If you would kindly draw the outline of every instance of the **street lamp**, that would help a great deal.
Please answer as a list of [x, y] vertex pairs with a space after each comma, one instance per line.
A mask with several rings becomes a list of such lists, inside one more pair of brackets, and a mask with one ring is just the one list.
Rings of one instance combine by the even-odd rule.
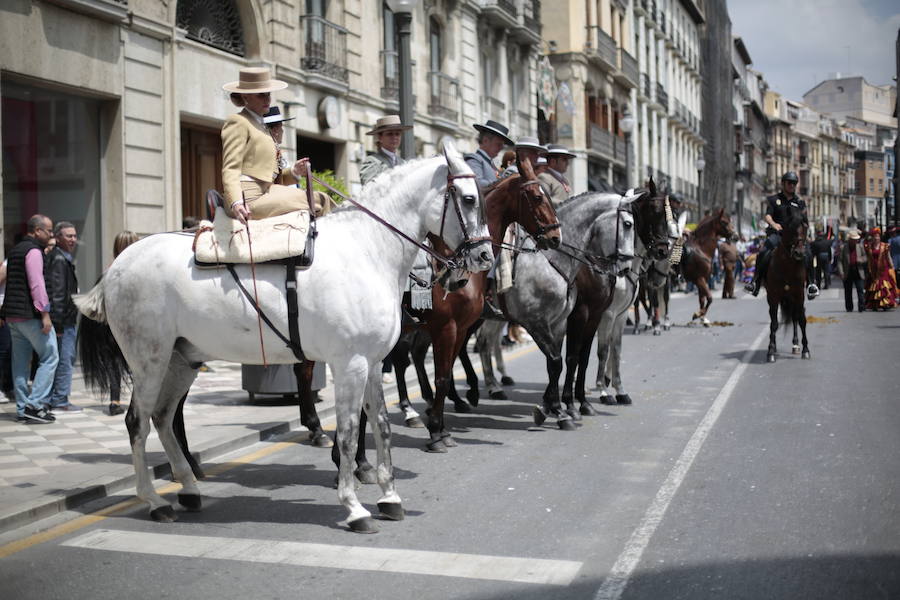
[[702, 184], [702, 173], [706, 165], [706, 161], [703, 159], [702, 152], [695, 161], [695, 165], [698, 175], [697, 201], [698, 207], [698, 213], [697, 222], [698, 224], [703, 217]]
[[625, 185], [626, 189], [630, 189], [631, 162], [630, 137], [635, 125], [635, 120], [626, 107], [619, 122], [619, 128], [625, 135], [625, 146], [626, 162]]
[[743, 198], [743, 194], [744, 184], [740, 179], [735, 182], [735, 188], [737, 192], [737, 218], [738, 234], [740, 235], [742, 231]]
[[[386, 0], [389, 9], [394, 13], [399, 37], [399, 109], [401, 122], [405, 125], [413, 125], [413, 112], [412, 77], [410, 41], [412, 14], [420, 0]], [[408, 129], [403, 132], [402, 137], [401, 153], [403, 158], [410, 159], [414, 157], [415, 149], [413, 129]]]

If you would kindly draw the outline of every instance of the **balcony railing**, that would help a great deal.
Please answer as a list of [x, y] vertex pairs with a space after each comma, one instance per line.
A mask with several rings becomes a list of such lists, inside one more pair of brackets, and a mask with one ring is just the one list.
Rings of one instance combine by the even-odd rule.
[[643, 94], [647, 99], [652, 99], [651, 90], [651, 84], [649, 76], [645, 73], [641, 73], [640, 76], [642, 86]]
[[656, 87], [656, 101], [668, 110], [669, 104], [668, 95], [665, 89], [661, 83], [657, 82]]
[[508, 0], [496, 0], [497, 6], [504, 10], [508, 13], [513, 16], [517, 16], [517, 9], [514, 3]]
[[626, 51], [621, 48], [619, 50], [620, 62], [619, 66], [624, 75], [634, 86], [638, 86], [639, 76], [639, 70], [637, 60]]
[[529, 113], [521, 110], [513, 110], [511, 116], [511, 120], [514, 125], [516, 135], [521, 136], [528, 136], [533, 135], [531, 128], [531, 121]]
[[608, 67], [612, 69], [616, 68], [617, 64], [616, 56], [617, 50], [616, 44], [612, 37], [610, 36], [598, 26], [588, 26], [588, 39], [585, 50], [589, 54], [595, 55], [605, 62]]
[[303, 15], [301, 19], [301, 29], [303, 33], [303, 54], [301, 58], [301, 68], [307, 71], [318, 73], [330, 78], [344, 83], [348, 83], [347, 55], [346, 42], [347, 30], [316, 15]]
[[589, 123], [589, 145], [591, 149], [607, 156], [611, 157], [615, 156], [614, 142], [613, 141], [614, 137], [612, 133], [603, 128], [599, 125], [595, 123]]
[[441, 72], [431, 71], [428, 74], [430, 92], [428, 110], [430, 114], [452, 122], [457, 122], [459, 111], [459, 81]]
[[487, 118], [502, 121], [505, 113], [506, 107], [505, 103], [495, 98], [488, 96], [482, 96], [482, 111]]

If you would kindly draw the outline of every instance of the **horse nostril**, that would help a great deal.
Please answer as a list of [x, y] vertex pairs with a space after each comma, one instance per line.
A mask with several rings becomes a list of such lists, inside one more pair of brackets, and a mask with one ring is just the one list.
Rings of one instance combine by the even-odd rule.
[[550, 242], [550, 246], [555, 249], [556, 248], [560, 247], [561, 243], [561, 238], [557, 237], [553, 238], [551, 238]]
[[480, 255], [481, 260], [485, 262], [489, 262], [492, 260], [492, 256], [489, 252], [485, 251], [482, 251]]

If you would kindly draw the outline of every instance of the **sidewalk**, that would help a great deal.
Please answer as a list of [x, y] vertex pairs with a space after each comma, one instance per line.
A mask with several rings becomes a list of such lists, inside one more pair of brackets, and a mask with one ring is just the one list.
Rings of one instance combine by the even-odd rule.
[[[0, 533], [134, 486], [135, 481], [128, 435], [122, 415], [112, 417], [107, 414], [108, 401], [100, 402], [97, 396], [85, 388], [80, 369], [75, 368], [71, 401], [84, 409], [82, 413], [57, 413], [56, 423], [35, 425], [16, 423], [15, 401], [0, 405]], [[295, 401], [273, 396], [258, 395], [254, 404], [250, 404], [247, 392], [241, 390], [241, 368], [239, 364], [216, 361], [208, 363], [210, 371], [200, 373], [192, 388], [184, 409], [186, 431], [191, 450], [201, 463], [217, 456], [299, 427], [299, 409]], [[156, 433], [152, 428], [147, 447], [148, 461], [157, 478], [169, 474], [168, 464]], [[329, 384], [320, 392], [319, 415], [323, 420], [333, 414], [333, 387]], [[386, 394], [393, 393], [397, 386], [386, 386]], [[123, 403], [129, 397], [123, 389]]]

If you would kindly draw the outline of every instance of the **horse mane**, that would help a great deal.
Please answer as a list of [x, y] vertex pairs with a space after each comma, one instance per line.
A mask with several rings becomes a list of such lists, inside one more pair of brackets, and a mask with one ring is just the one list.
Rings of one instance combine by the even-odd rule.
[[[370, 197], [387, 197], [396, 194], [401, 187], [406, 185], [408, 173], [420, 167], [422, 163], [439, 158], [438, 155], [430, 158], [422, 158], [410, 160], [406, 163], [382, 172], [378, 176], [363, 187], [355, 199], [367, 207], [365, 200]], [[335, 214], [345, 212], [359, 210], [354, 204], [344, 201], [330, 213]]]
[[719, 218], [719, 211], [717, 210], [702, 218], [692, 232], [691, 237], [698, 240], [702, 236], [706, 236], [710, 235], [710, 231], [708, 231], [714, 227], [715, 220]]

